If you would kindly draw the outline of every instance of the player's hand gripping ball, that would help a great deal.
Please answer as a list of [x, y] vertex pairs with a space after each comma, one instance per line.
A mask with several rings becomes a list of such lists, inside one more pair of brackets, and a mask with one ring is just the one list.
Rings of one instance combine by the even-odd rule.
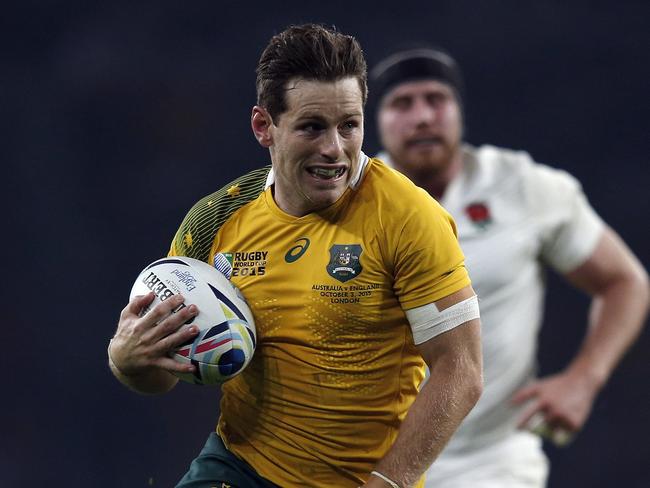
[[185, 302], [173, 312], [194, 303], [198, 308], [199, 314], [185, 325], [191, 323], [199, 328], [200, 332], [192, 341], [184, 344], [171, 353], [172, 357], [178, 361], [195, 365], [196, 373], [174, 373], [182, 380], [195, 384], [208, 385], [222, 383], [240, 373], [251, 360], [256, 346], [256, 331], [252, 314], [241, 292], [219, 271], [205, 262], [187, 257], [170, 257], [158, 260], [146, 267], [137, 278], [131, 291], [130, 299], [153, 291], [156, 297], [148, 308], [141, 312], [144, 314], [159, 303], [180, 292], [185, 298]]

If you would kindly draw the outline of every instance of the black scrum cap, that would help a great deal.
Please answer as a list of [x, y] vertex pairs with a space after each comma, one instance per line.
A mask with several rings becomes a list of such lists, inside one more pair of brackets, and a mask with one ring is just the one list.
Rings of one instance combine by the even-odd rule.
[[392, 88], [399, 84], [406, 82], [433, 79], [449, 85], [453, 88], [461, 107], [464, 88], [461, 72], [455, 60], [446, 53], [430, 48], [418, 48], [393, 53], [378, 63], [370, 72], [371, 95], [377, 104]]

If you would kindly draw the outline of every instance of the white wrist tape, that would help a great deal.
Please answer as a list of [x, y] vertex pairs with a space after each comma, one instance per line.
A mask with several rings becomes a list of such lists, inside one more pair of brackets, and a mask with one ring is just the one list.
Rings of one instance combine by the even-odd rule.
[[478, 299], [476, 294], [441, 311], [439, 311], [434, 302], [426, 305], [405, 311], [406, 315], [411, 327], [415, 344], [421, 344], [436, 336], [468, 321], [480, 317]]

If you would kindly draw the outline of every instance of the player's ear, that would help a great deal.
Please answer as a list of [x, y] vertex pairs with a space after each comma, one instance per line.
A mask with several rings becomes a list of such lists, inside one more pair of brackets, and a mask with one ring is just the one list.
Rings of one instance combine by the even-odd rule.
[[251, 123], [252, 130], [260, 145], [269, 148], [273, 143], [273, 139], [271, 131], [271, 127], [273, 124], [271, 116], [266, 109], [257, 105], [252, 108]]

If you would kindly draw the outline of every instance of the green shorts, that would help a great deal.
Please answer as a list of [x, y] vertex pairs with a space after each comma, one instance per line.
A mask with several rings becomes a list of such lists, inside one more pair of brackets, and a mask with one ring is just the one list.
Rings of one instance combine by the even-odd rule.
[[217, 433], [212, 431], [204, 447], [197, 458], [193, 460], [188, 471], [176, 486], [176, 488], [278, 488], [276, 485], [258, 475], [247, 463], [237, 457], [228, 450]]

